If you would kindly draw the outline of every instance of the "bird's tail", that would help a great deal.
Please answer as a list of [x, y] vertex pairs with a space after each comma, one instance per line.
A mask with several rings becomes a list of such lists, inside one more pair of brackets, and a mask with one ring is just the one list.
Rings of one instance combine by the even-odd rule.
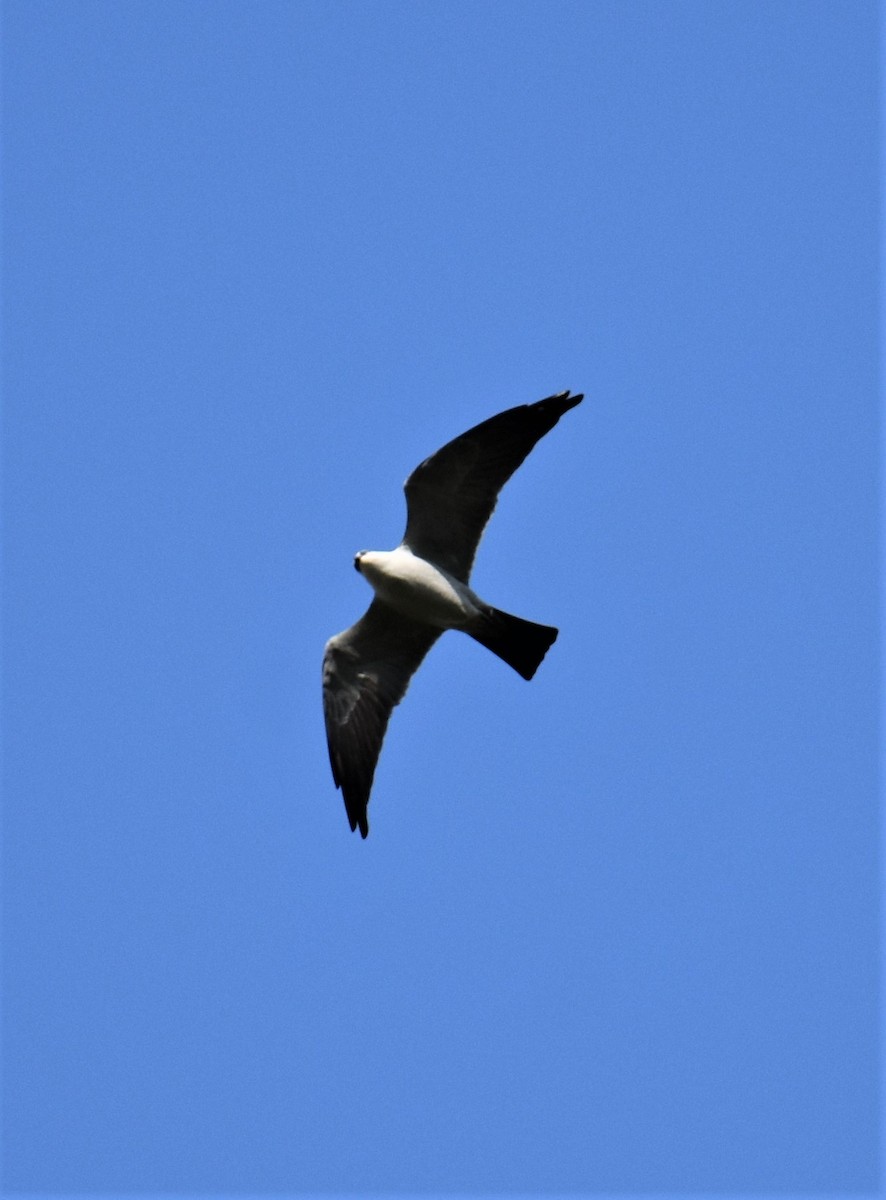
[[514, 669], [525, 679], [530, 680], [558, 635], [558, 629], [535, 623], [493, 608], [489, 607], [474, 627], [466, 631], [476, 640], [494, 653]]

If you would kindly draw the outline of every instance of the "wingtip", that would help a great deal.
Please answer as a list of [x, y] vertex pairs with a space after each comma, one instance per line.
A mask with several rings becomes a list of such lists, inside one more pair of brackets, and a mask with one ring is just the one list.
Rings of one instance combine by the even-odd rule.
[[545, 405], [556, 404], [560, 411], [560, 415], [570, 410], [578, 405], [584, 398], [584, 393], [571, 394], [568, 389], [560, 393], [554, 394], [538, 402], [538, 405]]
[[571, 394], [568, 390], [566, 392], [562, 393], [560, 397], [566, 404], [565, 412], [582, 402], [584, 398], [584, 393]]
[[369, 831], [367, 812], [359, 813], [348, 809], [347, 812], [348, 821], [352, 832], [356, 832], [359, 826], [361, 838], [366, 839]]

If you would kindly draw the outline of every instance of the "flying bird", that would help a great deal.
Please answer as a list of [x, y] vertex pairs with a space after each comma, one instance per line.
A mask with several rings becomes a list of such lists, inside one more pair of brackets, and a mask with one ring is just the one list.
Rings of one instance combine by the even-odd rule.
[[359, 621], [327, 642], [323, 662], [323, 702], [329, 754], [335, 786], [341, 789], [351, 830], [368, 836], [367, 808], [377, 762], [392, 709], [402, 700], [412, 676], [438, 637], [447, 629], [462, 630], [506, 662], [525, 679], [530, 681], [558, 634], [557, 628], [534, 623], [491, 607], [468, 586], [476, 550], [503, 486], [537, 443], [584, 395], [565, 392], [499, 413], [451, 441], [419, 465], [406, 480], [407, 524], [402, 543], [391, 551], [359, 551], [353, 565], [374, 589], [374, 599]]

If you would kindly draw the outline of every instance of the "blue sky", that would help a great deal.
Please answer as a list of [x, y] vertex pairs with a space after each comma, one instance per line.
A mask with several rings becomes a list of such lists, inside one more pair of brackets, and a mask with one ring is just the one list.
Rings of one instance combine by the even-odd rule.
[[[826, 1194], [875, 1193], [878, 1184], [877, 843], [877, 7], [872, 3], [694, 0], [558, 3], [6, 2], [3, 12], [5, 208], [5, 502], [4, 1151], [6, 1194]], [[427, 453], [494, 412], [567, 388], [587, 393], [508, 484], [479, 554], [473, 583], [494, 604], [562, 629], [531, 685], [467, 638], [450, 633], [435, 647], [393, 719], [375, 780], [368, 842], [351, 835], [327, 762], [318, 686], [323, 642], [361, 614], [370, 594], [350, 563], [356, 549], [396, 545], [405, 523], [401, 481]]]

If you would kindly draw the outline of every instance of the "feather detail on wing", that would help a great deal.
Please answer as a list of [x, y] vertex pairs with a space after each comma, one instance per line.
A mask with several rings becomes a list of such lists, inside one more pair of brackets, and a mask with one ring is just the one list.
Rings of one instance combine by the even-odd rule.
[[439, 566], [467, 584], [481, 535], [496, 505], [498, 493], [540, 439], [554, 427], [563, 414], [580, 403], [584, 396], [563, 392], [532, 404], [519, 406], [496, 415], [449, 442], [414, 470], [404, 485], [409, 515], [403, 543], [413, 552]]
[[410, 620], [375, 598], [364, 616], [353, 626], [332, 638], [326, 645], [323, 664], [323, 691], [325, 720], [330, 762], [336, 787], [341, 788], [352, 831], [359, 827], [364, 839], [368, 833], [367, 807], [375, 770], [391, 711], [401, 700], [415, 671], [442, 631]]

